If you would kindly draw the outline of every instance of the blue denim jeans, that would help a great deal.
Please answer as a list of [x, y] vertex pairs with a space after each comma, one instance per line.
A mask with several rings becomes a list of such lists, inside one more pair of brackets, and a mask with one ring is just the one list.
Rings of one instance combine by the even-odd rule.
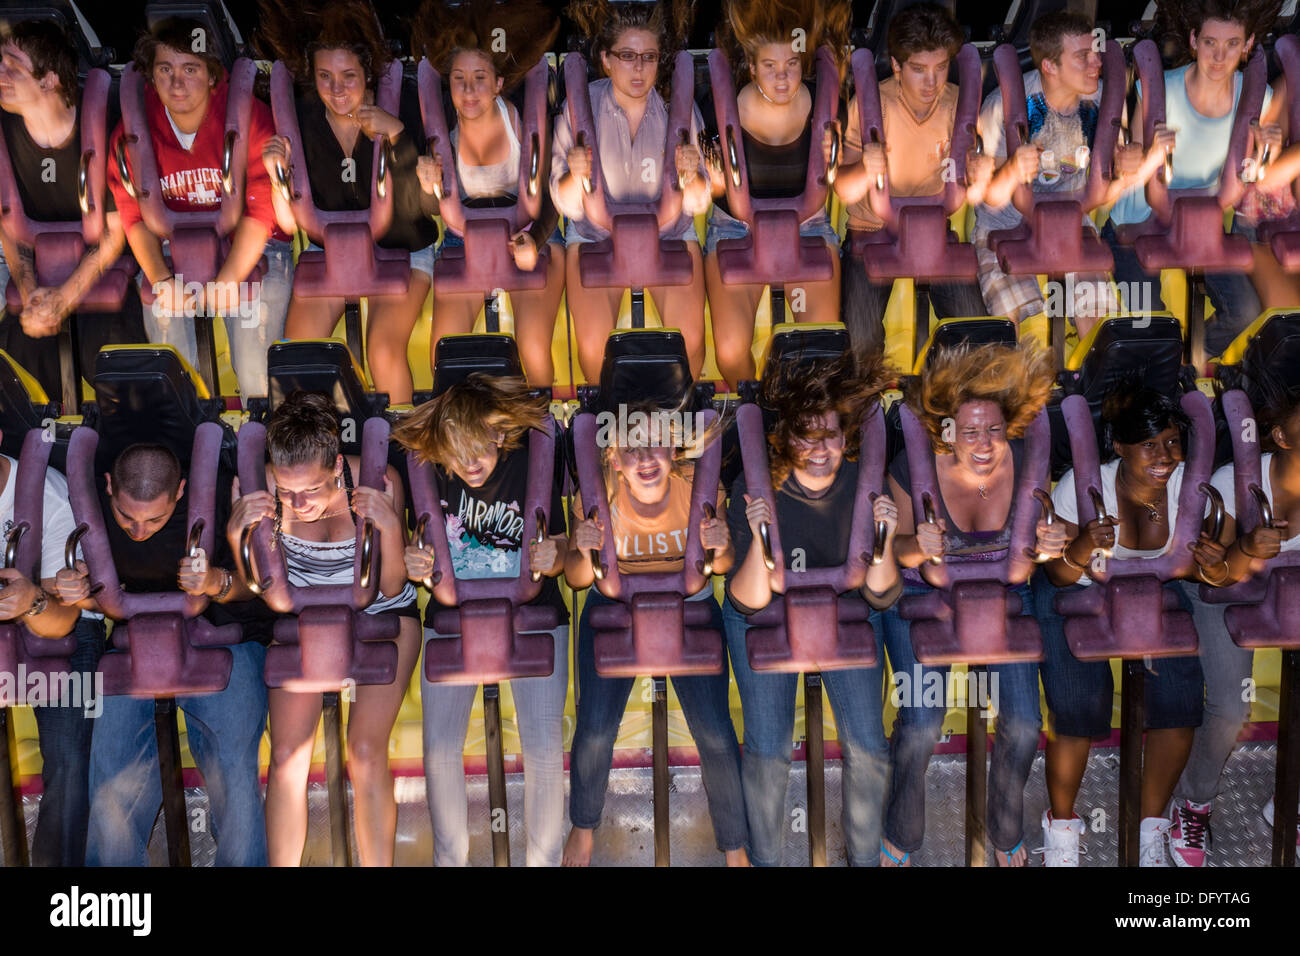
[[[1211, 356], [1220, 355], [1258, 316], [1262, 310], [1261, 301], [1249, 274], [1225, 273], [1206, 273], [1205, 278], [1206, 289], [1216, 312], [1206, 326], [1206, 351]], [[1113, 223], [1108, 221], [1101, 234], [1114, 255], [1114, 280], [1131, 289], [1134, 283], [1149, 282], [1152, 312], [1166, 309], [1160, 294], [1160, 275], [1142, 269], [1134, 245], [1122, 245], [1117, 239]], [[1235, 223], [1232, 233], [1246, 235], [1245, 228]]]
[[[555, 657], [551, 676], [509, 680], [524, 760], [526, 863], [530, 866], [560, 866], [564, 837], [563, 711], [568, 689], [568, 624], [553, 629]], [[435, 866], [469, 866], [468, 800], [464, 767], [464, 746], [477, 686], [429, 682], [421, 668], [424, 764], [428, 802], [433, 823]], [[441, 638], [433, 629], [424, 629], [425, 639]]]
[[[784, 813], [792, 751], [798, 673], [755, 672], [749, 666], [746, 647], [748, 619], [727, 600], [722, 605], [729, 652], [741, 698], [744, 718], [743, 782], [750, 837], [748, 851], [751, 864], [758, 866], [780, 866], [787, 819]], [[889, 778], [889, 749], [882, 726], [883, 656], [876, 667], [824, 672], [821, 676], [834, 714], [842, 756], [842, 820], [850, 866], [878, 866], [884, 798]], [[872, 610], [870, 621], [878, 636], [881, 630], [882, 613]]]
[[[590, 608], [611, 602], [594, 587], [589, 590], [579, 623], [576, 656], [578, 671], [576, 728], [570, 758], [570, 821], [575, 828], [594, 829], [600, 822], [617, 733], [628, 697], [636, 684], [634, 678], [602, 678], [596, 673], [594, 661], [594, 629], [590, 623]], [[670, 678], [700, 756], [701, 770], [718, 849], [727, 852], [745, 847], [747, 840], [745, 809], [740, 768], [740, 752], [728, 705], [729, 679], [724, 658], [724, 670], [717, 675]], [[722, 614], [710, 591], [704, 599], [711, 605], [714, 628], [723, 631]]]
[[[883, 350], [885, 343], [884, 316], [893, 288], [892, 281], [877, 283], [869, 279], [862, 259], [851, 255], [851, 235], [845, 239], [841, 249], [841, 298], [844, 321], [855, 349], [863, 353]], [[987, 316], [987, 310], [978, 282], [972, 279], [967, 281], [941, 282], [929, 284], [928, 290], [932, 307], [939, 319]]]
[[[910, 622], [900, 616], [897, 605], [884, 612], [884, 635], [896, 688], [901, 690], [900, 677], [906, 676], [909, 693], [903, 694], [891, 739], [892, 776], [883, 831], [890, 842], [905, 852], [913, 852], [922, 846], [925, 824], [925, 772], [941, 732], [947, 704], [930, 705], [922, 698], [921, 689], [937, 679], [946, 691], [949, 668], [921, 666], [915, 659], [910, 641]], [[987, 825], [990, 840], [997, 851], [1010, 852], [1022, 841], [1024, 790], [1039, 740], [1041, 716], [1037, 662], [988, 665], [989, 689], [996, 692], [995, 742], [988, 776]], [[1031, 615], [1034, 608], [1032, 590], [1027, 582], [1011, 590], [1022, 597], [1022, 614]], [[907, 583], [903, 595], [926, 593], [930, 586]]]
[[[1043, 688], [1054, 732], [1064, 736], [1096, 738], [1110, 733], [1114, 699], [1113, 675], [1109, 661], [1080, 661], [1070, 652], [1065, 635], [1065, 619], [1055, 611], [1055, 594], [1081, 590], [1083, 585], [1077, 584], [1061, 589], [1054, 587], [1044, 574], [1039, 574], [1034, 585], [1036, 608], [1044, 646], [1044, 658], [1041, 668]], [[1202, 716], [1202, 669], [1198, 656], [1158, 658], [1148, 662], [1144, 685], [1145, 727], [1149, 730], [1200, 726]], [[1195, 591], [1196, 585], [1174, 580], [1164, 585], [1177, 595], [1184, 610], [1191, 611], [1189, 591]]]
[[[217, 847], [216, 866], [266, 866], [267, 854], [263, 804], [259, 781], [258, 753], [267, 718], [267, 693], [263, 678], [265, 646], [251, 641], [231, 647], [234, 659], [228, 687], [218, 694], [177, 698], [177, 705], [184, 711], [189, 749], [204, 779], [211, 810], [209, 822]], [[91, 765], [91, 819], [86, 864], [93, 866], [147, 865], [147, 845], [162, 799], [153, 716], [154, 700], [117, 696], [106, 698], [93, 743]]]
[[[89, 791], [89, 773], [93, 730], [96, 722], [94, 706], [83, 700], [84, 706], [45, 706], [32, 708], [37, 723], [42, 765], [43, 791], [32, 848], [33, 865], [75, 867], [84, 865], [90, 808]], [[83, 616], [78, 619], [74, 633], [77, 639], [77, 646], [70, 660], [70, 670], [78, 680], [82, 674], [93, 674], [105, 647], [105, 627], [102, 619]]]
[[[268, 265], [255, 289], [252, 301], [241, 301], [241, 314], [223, 318], [230, 349], [230, 355], [242, 398], [267, 395], [267, 352], [270, 346], [283, 337], [287, 313], [291, 297], [294, 265], [291, 242], [270, 239], [263, 250]], [[192, 365], [196, 365], [197, 341], [193, 319], [175, 317], [164, 327], [151, 308], [147, 306], [143, 309], [145, 326], [150, 342], [173, 345]]]

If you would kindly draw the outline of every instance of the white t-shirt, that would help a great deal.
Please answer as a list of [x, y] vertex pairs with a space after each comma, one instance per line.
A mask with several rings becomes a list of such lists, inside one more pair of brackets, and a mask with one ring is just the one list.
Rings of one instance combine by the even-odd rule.
[[[1167, 551], [1177, 519], [1178, 502], [1185, 463], [1179, 462], [1168, 480], [1166, 488], [1166, 501], [1167, 515], [1165, 526], [1169, 531], [1165, 546], [1159, 549], [1151, 550], [1132, 549], [1118, 544], [1122, 526], [1116, 525], [1116, 543], [1112, 550], [1114, 559], [1145, 558], [1156, 558]], [[1079, 527], [1087, 522], [1079, 522], [1074, 474], [1072, 469], [1062, 476], [1052, 493], [1052, 502], [1058, 517]], [[1102, 494], [1107, 514], [1118, 517], [1119, 513], [1116, 480], [1121, 459], [1117, 458], [1100, 466], [1099, 470]], [[1086, 586], [1093, 582], [1086, 574], [1080, 577], [1080, 583]]]
[[[1226, 513], [1236, 520], [1235, 499], [1235, 472], [1234, 465], [1230, 463], [1220, 468], [1214, 473], [1211, 483], [1222, 495]], [[1271, 484], [1271, 461], [1274, 453], [1265, 453], [1261, 459], [1261, 488], [1271, 504], [1274, 500]], [[1281, 546], [1282, 551], [1300, 550], [1300, 531], [1292, 537], [1284, 541]]]
[[[51, 467], [46, 473], [44, 493], [44, 526], [42, 531], [41, 579], [53, 578], [64, 565], [64, 550], [67, 539], [76, 526], [70, 505], [67, 478]], [[10, 462], [10, 476], [0, 494], [0, 533], [6, 541], [14, 522], [15, 491], [18, 465], [16, 460], [8, 456], [2, 456]]]

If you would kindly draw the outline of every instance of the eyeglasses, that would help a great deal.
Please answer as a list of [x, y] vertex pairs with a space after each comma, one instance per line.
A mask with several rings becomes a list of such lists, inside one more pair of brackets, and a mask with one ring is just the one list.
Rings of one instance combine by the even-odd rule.
[[610, 54], [625, 63], [633, 63], [639, 59], [644, 63], [648, 65], [653, 65], [657, 63], [659, 59], [659, 55], [658, 51], [639, 53], [633, 50], [625, 49], [608, 51]]

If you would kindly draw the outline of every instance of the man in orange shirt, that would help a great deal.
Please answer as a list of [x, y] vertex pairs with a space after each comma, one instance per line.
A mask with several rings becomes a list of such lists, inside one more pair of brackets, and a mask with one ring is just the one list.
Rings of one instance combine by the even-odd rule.
[[[887, 37], [893, 75], [879, 85], [884, 143], [863, 144], [856, 97], [850, 104], [843, 156], [833, 188], [848, 210], [848, 231], [841, 250], [843, 317], [858, 351], [873, 351], [884, 347], [883, 316], [893, 283], [874, 283], [868, 279], [862, 259], [853, 257], [850, 251], [855, 232], [875, 232], [884, 223], [870, 210], [867, 198], [870, 187], [880, 175], [888, 174], [891, 197], [930, 196], [943, 192], [959, 89], [947, 80], [950, 62], [962, 45], [962, 30], [949, 12], [936, 4], [925, 3], [907, 8], [891, 21]], [[987, 315], [978, 284], [974, 281], [931, 284], [931, 301], [939, 318]], [[993, 172], [993, 158], [972, 153], [967, 159], [970, 202], [979, 203]]]

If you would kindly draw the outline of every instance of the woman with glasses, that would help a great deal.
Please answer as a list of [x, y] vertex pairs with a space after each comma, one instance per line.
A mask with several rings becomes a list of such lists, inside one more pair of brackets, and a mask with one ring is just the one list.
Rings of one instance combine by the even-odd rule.
[[[614, 6], [606, 0], [574, 0], [568, 13], [591, 42], [591, 60], [605, 75], [588, 86], [600, 157], [595, 156], [591, 144], [578, 145], [563, 108], [556, 122], [549, 190], [557, 208], [566, 218], [566, 289], [575, 327], [581, 370], [589, 383], [598, 380], [607, 334], [614, 329], [623, 292], [622, 288], [584, 288], [579, 277], [580, 244], [605, 239], [608, 233], [584, 219], [584, 184], [590, 180], [593, 162], [599, 161], [606, 195], [612, 201], [656, 201], [667, 176], [676, 176], [682, 188], [682, 213], [677, 222], [661, 230], [661, 239], [684, 240], [693, 264], [692, 280], [688, 285], [646, 287], [666, 325], [682, 331], [694, 376], [700, 373], [705, 356], [703, 264], [692, 217], [705, 211], [711, 202], [709, 180], [696, 145], [677, 145], [674, 170], [662, 170], [669, 116], [663, 93], [670, 73], [660, 69], [679, 48], [689, 14], [684, 0], [663, 0], [654, 6]], [[690, 138], [697, 142], [702, 124], [698, 109], [693, 109]]]

